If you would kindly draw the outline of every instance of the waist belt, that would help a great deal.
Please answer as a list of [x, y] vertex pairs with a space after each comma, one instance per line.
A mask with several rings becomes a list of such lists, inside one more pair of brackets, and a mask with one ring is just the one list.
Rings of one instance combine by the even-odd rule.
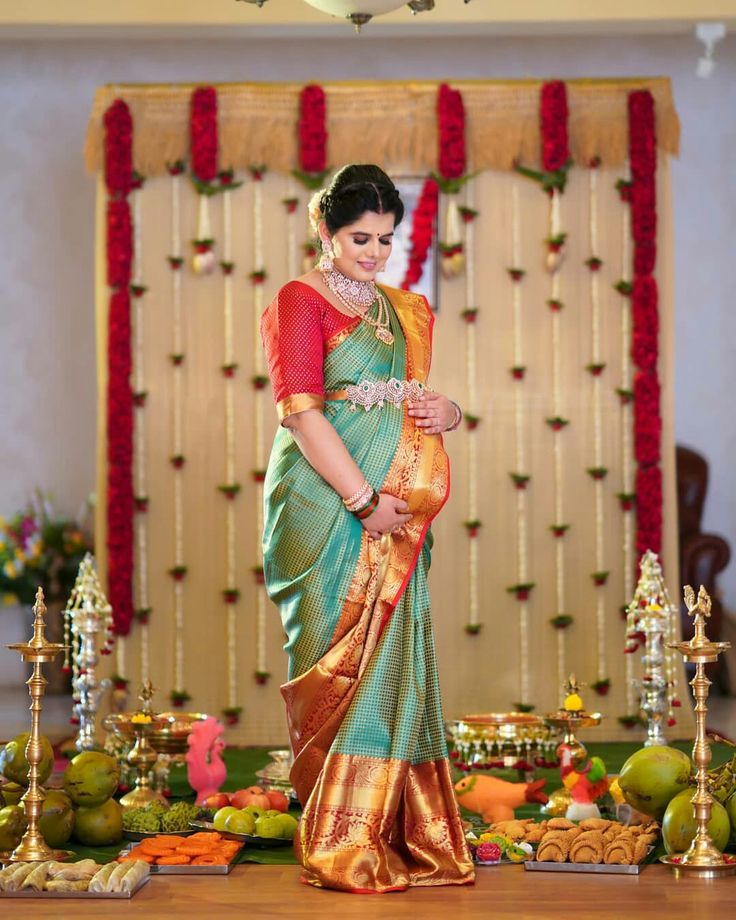
[[366, 411], [375, 406], [383, 409], [385, 401], [398, 406], [404, 401], [417, 399], [430, 388], [415, 379], [407, 380], [400, 380], [391, 377], [388, 381], [361, 381], [342, 390], [330, 391], [325, 394], [325, 400], [329, 401], [338, 400], [348, 400], [351, 404], [351, 409], [354, 410], [361, 405]]

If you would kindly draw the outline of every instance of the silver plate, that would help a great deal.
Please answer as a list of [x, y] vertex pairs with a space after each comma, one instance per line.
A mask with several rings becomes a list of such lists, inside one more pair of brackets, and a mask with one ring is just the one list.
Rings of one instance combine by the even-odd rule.
[[[196, 876], [203, 875], [228, 875], [232, 870], [234, 861], [239, 856], [240, 852], [239, 850], [227, 865], [162, 865], [150, 864], [150, 869], [151, 875], [192, 875]], [[121, 851], [119, 855], [127, 855], [135, 848], [132, 844]]]
[[262, 848], [266, 848], [290, 846], [293, 844], [293, 840], [286, 838], [267, 838], [254, 835], [241, 834], [227, 831], [228, 830], [216, 831], [213, 823], [200, 820], [189, 822], [193, 830], [208, 831], [215, 831], [220, 834], [223, 838], [239, 841], [245, 844]]
[[527, 861], [524, 864], [526, 871], [574, 873], [599, 874], [638, 875], [646, 863], [631, 865], [586, 864]]
[[28, 889], [10, 892], [0, 892], [0, 899], [6, 898], [33, 899], [95, 899], [131, 899], [150, 879], [150, 875], [146, 875], [132, 891], [106, 892], [72, 891], [65, 892], [47, 891], [35, 891]]

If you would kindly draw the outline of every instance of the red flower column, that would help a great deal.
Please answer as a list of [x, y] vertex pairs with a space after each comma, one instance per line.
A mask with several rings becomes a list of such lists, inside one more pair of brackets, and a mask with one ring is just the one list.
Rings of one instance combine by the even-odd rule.
[[656, 262], [656, 170], [657, 160], [654, 99], [648, 90], [630, 92], [628, 100], [629, 126], [629, 153], [632, 185], [630, 190], [633, 251], [632, 315], [633, 319], [632, 358], [637, 370], [634, 377], [634, 450], [636, 462], [637, 550], [640, 555], [648, 549], [660, 554], [662, 541], [662, 496], [660, 387], [657, 367], [659, 322], [657, 282], [653, 276]]
[[133, 253], [132, 223], [128, 197], [133, 185], [132, 152], [132, 119], [126, 102], [118, 98], [104, 114], [105, 180], [109, 196], [107, 207], [107, 281], [110, 291], [108, 323], [107, 442], [107, 521], [108, 595], [113, 611], [113, 624], [116, 635], [128, 635], [133, 617], [133, 525], [134, 503], [133, 474], [133, 403], [131, 385], [132, 358], [131, 345], [130, 285]]

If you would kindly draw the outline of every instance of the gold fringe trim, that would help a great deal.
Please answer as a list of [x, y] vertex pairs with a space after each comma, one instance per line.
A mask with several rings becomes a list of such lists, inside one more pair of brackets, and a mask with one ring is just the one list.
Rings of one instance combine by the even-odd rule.
[[[437, 167], [436, 82], [397, 83], [332, 83], [323, 85], [327, 95], [328, 163], [333, 169], [347, 162], [376, 162], [395, 172], [429, 172]], [[273, 171], [286, 172], [298, 166], [297, 128], [300, 84], [218, 84], [220, 159], [221, 168], [245, 169], [250, 165], [266, 164]], [[667, 154], [678, 155], [680, 129], [669, 78], [568, 81], [570, 151], [576, 164], [585, 165], [597, 155], [605, 166], [621, 166], [626, 160], [628, 147], [627, 94], [633, 89], [649, 89], [655, 97], [658, 147]], [[467, 155], [474, 169], [510, 170], [517, 161], [533, 167], [540, 161], [539, 92], [542, 80], [521, 81], [455, 81], [451, 84], [462, 92], [466, 111]], [[116, 98], [123, 98], [130, 107], [134, 125], [133, 165], [144, 177], [165, 174], [167, 163], [189, 158], [189, 102], [194, 85], [109, 85], [97, 89], [87, 132], [84, 155], [88, 171], [95, 173], [103, 167], [103, 113]]]

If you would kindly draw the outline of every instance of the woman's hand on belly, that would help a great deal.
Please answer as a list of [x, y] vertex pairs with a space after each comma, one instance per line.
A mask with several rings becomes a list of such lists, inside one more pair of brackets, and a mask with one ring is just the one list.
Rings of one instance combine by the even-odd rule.
[[427, 434], [439, 434], [449, 429], [453, 424], [456, 417], [455, 408], [452, 402], [444, 395], [428, 391], [418, 399], [408, 403], [408, 413], [414, 420], [417, 427], [422, 429]]
[[367, 518], [361, 521], [362, 525], [373, 539], [378, 539], [382, 534], [394, 532], [399, 529], [411, 519], [412, 515], [408, 513], [408, 506], [406, 502], [387, 493], [380, 493], [378, 504], [375, 511]]

